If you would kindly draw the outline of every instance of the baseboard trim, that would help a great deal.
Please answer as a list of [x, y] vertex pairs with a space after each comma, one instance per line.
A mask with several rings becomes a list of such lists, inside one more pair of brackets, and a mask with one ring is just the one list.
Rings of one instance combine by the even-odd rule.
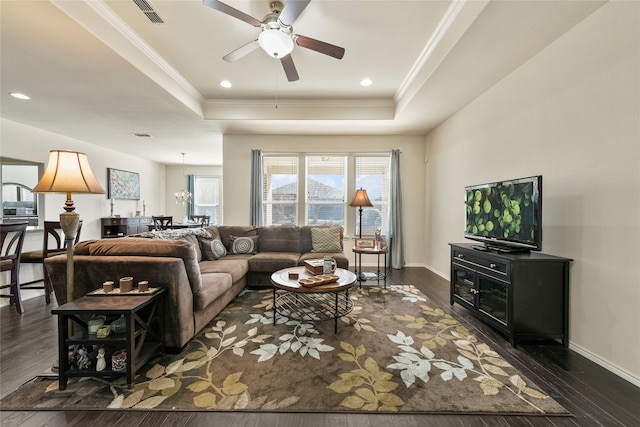
[[588, 350], [580, 346], [570, 342], [569, 347], [572, 350], [600, 366], [636, 386], [640, 388], [640, 378], [632, 374], [602, 358]]

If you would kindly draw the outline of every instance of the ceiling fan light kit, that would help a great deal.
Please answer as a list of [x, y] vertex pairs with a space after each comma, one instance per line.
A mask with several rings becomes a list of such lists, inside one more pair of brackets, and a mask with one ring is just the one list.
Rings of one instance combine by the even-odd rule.
[[290, 34], [287, 34], [279, 29], [265, 29], [259, 34], [258, 41], [260, 46], [269, 56], [276, 58], [282, 58], [292, 52], [294, 47], [294, 44]]
[[270, 56], [281, 61], [287, 78], [290, 82], [298, 80], [298, 74], [291, 53], [296, 45], [311, 50], [339, 59], [343, 57], [345, 50], [341, 47], [300, 35], [292, 33], [292, 25], [299, 16], [305, 9], [311, 0], [288, 0], [284, 6], [279, 0], [270, 2], [271, 13], [267, 14], [261, 22], [257, 19], [226, 4], [216, 0], [203, 0], [203, 4], [261, 29], [258, 39], [249, 42], [224, 56], [223, 59], [228, 62], [234, 62], [260, 47]]

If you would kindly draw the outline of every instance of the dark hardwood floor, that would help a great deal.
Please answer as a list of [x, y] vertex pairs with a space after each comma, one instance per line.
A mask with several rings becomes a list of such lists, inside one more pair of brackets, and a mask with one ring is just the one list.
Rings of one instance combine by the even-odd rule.
[[[399, 415], [320, 413], [249, 413], [118, 411], [0, 411], [0, 426], [87, 426], [95, 423], [100, 426], [243, 426], [330, 426], [334, 427], [349, 426], [560, 426], [640, 426], [640, 388], [614, 375], [583, 357], [555, 342], [521, 344], [514, 350], [506, 339], [479, 321], [458, 305], [449, 306], [449, 282], [423, 268], [407, 268], [400, 270], [390, 270], [388, 283], [413, 284], [456, 316], [468, 328], [500, 353], [511, 363], [572, 413], [570, 417], [470, 415]], [[43, 297], [25, 301], [25, 314], [17, 315], [13, 307], [0, 307], [0, 396], [4, 397], [23, 383], [48, 368], [57, 355], [57, 329], [55, 316], [50, 314], [55, 302], [47, 306]]]

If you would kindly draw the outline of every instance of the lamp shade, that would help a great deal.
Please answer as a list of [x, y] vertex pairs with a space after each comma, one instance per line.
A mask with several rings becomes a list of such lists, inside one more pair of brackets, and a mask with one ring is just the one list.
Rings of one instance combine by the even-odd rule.
[[367, 193], [365, 189], [359, 188], [361, 189], [356, 190], [356, 192], [353, 199], [350, 203], [349, 206], [354, 207], [372, 207], [373, 205], [369, 199]]
[[104, 190], [97, 181], [91, 169], [86, 155], [83, 153], [65, 150], [51, 150], [47, 167], [41, 179], [31, 192], [37, 193], [82, 193], [105, 194]]

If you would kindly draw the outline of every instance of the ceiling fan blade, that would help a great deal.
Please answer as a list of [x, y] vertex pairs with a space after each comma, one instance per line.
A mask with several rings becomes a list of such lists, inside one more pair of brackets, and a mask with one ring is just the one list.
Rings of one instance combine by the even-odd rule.
[[307, 6], [310, 0], [288, 0], [285, 5], [279, 16], [279, 21], [286, 26], [291, 26]]
[[297, 71], [292, 58], [290, 54], [280, 59], [284, 69], [286, 75], [289, 82], [297, 81], [299, 78]]
[[261, 21], [249, 15], [219, 1], [215, 0], [203, 0], [203, 4], [214, 9], [246, 22], [255, 27], [261, 27], [262, 23]]
[[301, 35], [295, 35], [294, 38], [296, 44], [302, 47], [313, 50], [326, 55], [331, 56], [338, 59], [342, 59], [345, 53], [345, 49], [341, 47], [337, 46]]
[[234, 62], [250, 53], [260, 47], [257, 39], [252, 41], [229, 53], [223, 57], [223, 60], [230, 62]]

